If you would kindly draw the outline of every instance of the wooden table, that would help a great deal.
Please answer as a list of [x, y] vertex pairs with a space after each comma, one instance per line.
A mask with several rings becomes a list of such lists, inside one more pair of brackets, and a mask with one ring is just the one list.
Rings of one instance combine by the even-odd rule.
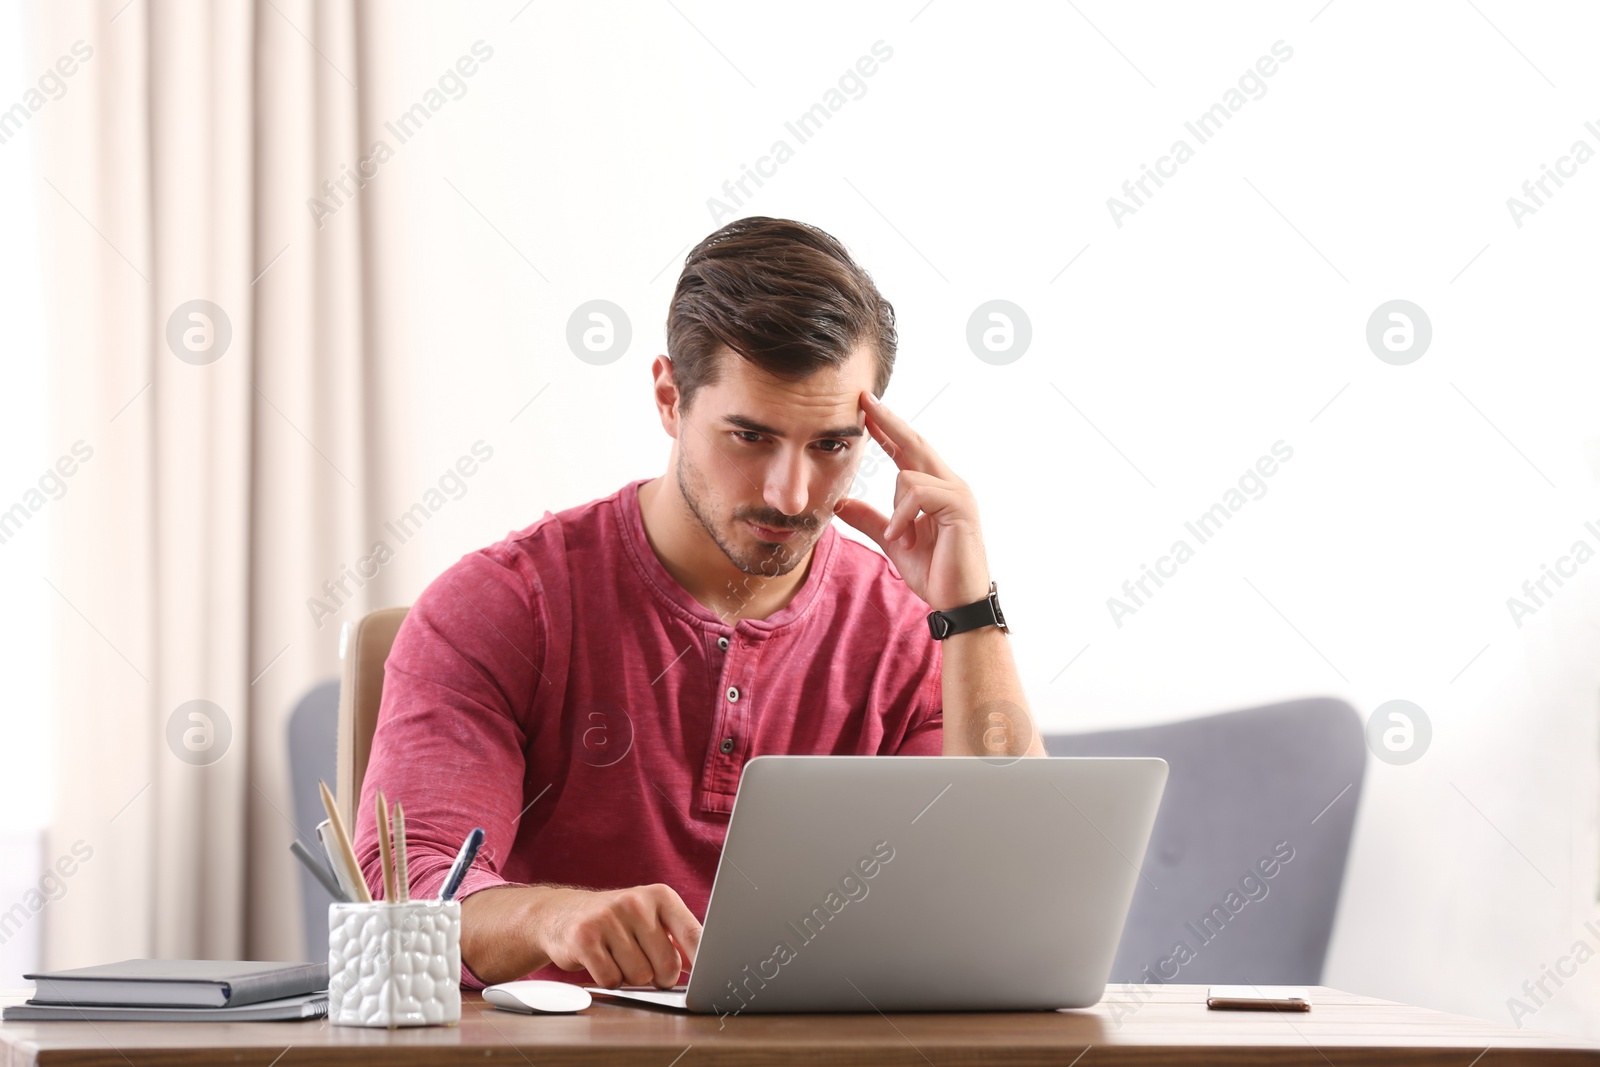
[[1316, 987], [1310, 1013], [1208, 1012], [1202, 986], [1164, 986], [1150, 994], [1115, 984], [1093, 1009], [1039, 1013], [694, 1016], [597, 997], [594, 1006], [574, 1016], [524, 1016], [497, 1010], [468, 994], [459, 1027], [387, 1031], [334, 1027], [318, 1022], [185, 1024], [56, 1022], [0, 1024], [0, 1067], [41, 1064], [116, 1067], [218, 1063], [286, 1067], [320, 1064], [531, 1064], [540, 1067], [597, 1064], [649, 1067], [742, 1067], [755, 1064], [901, 1065], [912, 1067], [989, 1064], [1068, 1065], [1309, 1065], [1448, 1064], [1454, 1067], [1497, 1067], [1508, 1064], [1600, 1064], [1600, 1042], [1550, 1035]]

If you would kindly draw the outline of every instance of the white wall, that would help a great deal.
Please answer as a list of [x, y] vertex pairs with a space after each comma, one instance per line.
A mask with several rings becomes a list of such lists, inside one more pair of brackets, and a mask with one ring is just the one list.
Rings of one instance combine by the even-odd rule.
[[[1592, 303], [1600, 160], [1584, 167], [1519, 229], [1505, 201], [1581, 137], [1600, 150], [1593, 42], [1600, 20], [1582, 5], [1296, 3], [1162, 6], [1158, 15], [1108, 4], [824, 3], [795, 14], [738, 3], [552, 5], [511, 0], [458, 12], [411, 10], [391, 112], [403, 110], [479, 38], [495, 55], [377, 177], [405, 203], [414, 301], [385, 320], [400, 358], [422, 365], [429, 386], [412, 414], [427, 476], [481, 435], [495, 442], [496, 463], [406, 562], [416, 586], [468, 549], [662, 468], [667, 448], [646, 389], [682, 251], [717, 225], [705, 202], [784, 137], [797, 151], [738, 211], [811, 220], [843, 239], [898, 307], [903, 344], [888, 402], [916, 423], [977, 491], [1029, 694], [1050, 730], [1148, 722], [1309, 694], [1341, 695], [1365, 714], [1392, 697], [1421, 704], [1434, 724], [1432, 747], [1411, 766], [1372, 763], [1326, 981], [1354, 990], [1509, 1022], [1506, 1000], [1587, 934], [1597, 890], [1597, 562], [1518, 628], [1505, 602], [1600, 520]], [[1294, 457], [1138, 614], [1115, 626], [1105, 603], [1280, 439]], [[567, 315], [594, 297], [621, 304], [635, 329], [627, 356], [604, 368], [579, 362], [564, 343]], [[1033, 322], [1032, 348], [1009, 366], [981, 363], [964, 343], [968, 315], [993, 297], [1017, 302]], [[1395, 297], [1420, 304], [1435, 330], [1429, 351], [1406, 367], [1380, 362], [1364, 342], [1368, 315]], [[894, 54], [806, 145], [783, 129], [881, 39]], [[1294, 53], [1208, 144], [1183, 129], [1281, 39]], [[1528, 1024], [1599, 1035], [1600, 964], [1587, 965]], [[1105, 202], [1182, 136], [1195, 155], [1119, 229]]]

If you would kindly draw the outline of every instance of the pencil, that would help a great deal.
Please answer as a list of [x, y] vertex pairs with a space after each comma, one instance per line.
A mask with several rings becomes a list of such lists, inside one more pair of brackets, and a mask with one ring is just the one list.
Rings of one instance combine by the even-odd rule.
[[409, 890], [405, 826], [402, 803], [397, 800], [393, 806], [392, 817], [392, 830], [397, 903], [409, 903]]
[[389, 810], [383, 793], [380, 789], [376, 795], [377, 819], [384, 892], [383, 899], [387, 902], [395, 902], [396, 898], [392, 849], [389, 824]]
[[372, 903], [372, 898], [356, 858], [348, 833], [340, 815], [332, 793], [324, 782], [318, 781], [322, 802], [328, 817], [343, 862], [358, 894], [358, 901], [365, 903]]

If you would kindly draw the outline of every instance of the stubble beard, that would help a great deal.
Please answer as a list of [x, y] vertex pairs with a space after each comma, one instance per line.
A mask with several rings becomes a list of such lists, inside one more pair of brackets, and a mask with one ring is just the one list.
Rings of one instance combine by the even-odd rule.
[[[680, 450], [675, 472], [680, 494], [691, 513], [734, 566], [745, 574], [772, 577], [787, 575], [805, 559], [805, 554], [797, 549], [794, 541], [773, 545], [751, 552], [744, 551], [720, 530], [704, 498], [703, 487], [696, 478], [694, 469], [687, 463], [684, 453]], [[816, 536], [812, 530], [801, 529], [796, 541]], [[742, 525], [744, 520], [734, 520]]]

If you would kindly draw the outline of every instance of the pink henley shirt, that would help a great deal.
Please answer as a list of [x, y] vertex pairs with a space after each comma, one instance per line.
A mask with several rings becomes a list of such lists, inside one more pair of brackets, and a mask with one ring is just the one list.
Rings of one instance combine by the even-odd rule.
[[[369, 887], [382, 894], [374, 801], [377, 789], [405, 806], [411, 896], [435, 896], [463, 841], [476, 825], [487, 837], [457, 899], [493, 886], [544, 883], [610, 889], [661, 882], [672, 887], [702, 923], [743, 765], [761, 754], [939, 755], [942, 748], [941, 646], [927, 633], [927, 605], [911, 591], [883, 555], [827, 527], [816, 545], [807, 577], [789, 604], [766, 619], [740, 618], [738, 592], [730, 588], [721, 614], [700, 604], [668, 574], [645, 538], [638, 496], [640, 478], [607, 497], [542, 518], [526, 529], [461, 559], [426, 588], [402, 624], [386, 666], [380, 714], [360, 801], [355, 847]], [[586, 972], [563, 972], [552, 965], [529, 976], [586, 983]], [[463, 966], [464, 985], [483, 985]]]

